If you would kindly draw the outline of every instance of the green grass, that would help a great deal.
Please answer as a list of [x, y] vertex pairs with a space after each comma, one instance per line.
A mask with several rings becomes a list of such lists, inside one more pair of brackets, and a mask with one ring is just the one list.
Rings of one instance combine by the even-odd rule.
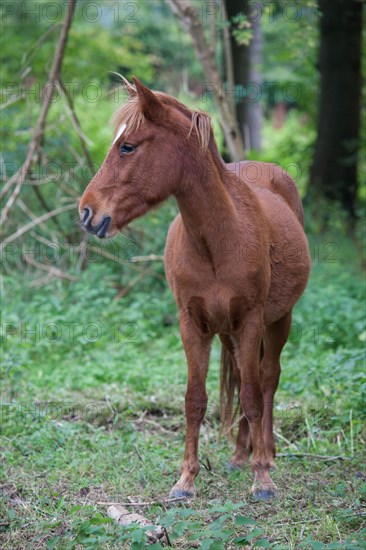
[[[126, 265], [119, 274], [107, 261], [95, 262], [72, 284], [56, 280], [44, 287], [30, 287], [20, 275], [6, 276], [3, 283], [2, 418], [2, 459], [1, 548], [145, 548], [145, 534], [141, 528], [121, 528], [105, 518], [107, 506], [99, 502], [157, 501], [164, 500], [178, 477], [184, 442], [184, 402], [186, 368], [172, 296], [160, 279], [145, 277], [121, 300], [113, 300], [120, 286], [136, 275]], [[191, 503], [169, 507], [157, 504], [136, 509], [152, 522], [163, 524], [174, 549], [262, 548], [324, 548], [363, 549], [366, 486], [363, 459], [364, 354], [365, 331], [363, 302], [364, 290], [358, 266], [358, 254], [351, 241], [337, 235], [312, 240], [313, 268], [310, 283], [295, 311], [290, 341], [283, 352], [281, 384], [276, 397], [277, 471], [272, 476], [279, 489], [279, 499], [270, 503], [255, 503], [249, 495], [253, 477], [249, 466], [241, 472], [229, 473], [225, 467], [233, 445], [224, 439], [218, 440], [218, 376], [219, 344], [214, 343], [208, 383], [209, 405], [200, 440], [201, 471], [197, 480], [198, 498]], [[335, 254], [329, 256], [329, 242], [336, 242]], [[151, 264], [151, 269], [163, 273], [160, 264]]]

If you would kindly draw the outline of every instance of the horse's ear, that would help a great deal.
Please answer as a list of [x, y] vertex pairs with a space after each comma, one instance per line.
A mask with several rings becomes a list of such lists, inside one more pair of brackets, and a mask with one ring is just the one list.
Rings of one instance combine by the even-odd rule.
[[163, 114], [164, 110], [164, 106], [151, 90], [142, 84], [140, 80], [135, 77], [131, 77], [135, 85], [142, 111], [146, 117], [151, 120], [155, 120]]

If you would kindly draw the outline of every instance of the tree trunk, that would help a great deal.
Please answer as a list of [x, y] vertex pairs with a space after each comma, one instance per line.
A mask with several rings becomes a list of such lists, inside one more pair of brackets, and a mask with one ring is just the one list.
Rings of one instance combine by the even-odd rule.
[[362, 2], [358, 0], [318, 0], [320, 12], [320, 45], [319, 56], [320, 88], [317, 140], [314, 158], [310, 173], [309, 197], [321, 196], [331, 201], [339, 202], [351, 218], [355, 218], [355, 211], [357, 192], [357, 168], [359, 141], [361, 89], [361, 43], [362, 21]]
[[236, 92], [236, 116], [246, 151], [261, 148], [261, 133], [263, 116], [261, 103], [259, 102], [260, 94], [261, 76], [259, 70], [259, 66], [261, 61], [262, 47], [262, 43], [259, 17], [249, 0], [225, 0], [226, 12], [229, 23], [239, 14], [243, 14], [248, 18], [252, 28], [253, 36], [248, 46], [239, 43], [231, 31], [231, 44], [233, 67], [233, 73]]
[[259, 17], [254, 17], [252, 23], [253, 37], [249, 46], [249, 81], [248, 92], [249, 100], [247, 103], [247, 114], [249, 130], [250, 143], [248, 144], [250, 149], [261, 150], [262, 145], [263, 110], [261, 101], [262, 79], [261, 69], [262, 57], [262, 36]]
[[[250, 148], [248, 141], [248, 122], [245, 96], [249, 79], [249, 50], [248, 46], [240, 45], [232, 33], [230, 33], [231, 41], [231, 46], [233, 66], [233, 71], [235, 90], [235, 98], [236, 116], [246, 152]], [[249, 5], [249, 0], [225, 0], [226, 4], [226, 11], [229, 23], [232, 23], [233, 18], [242, 13], [248, 15]]]

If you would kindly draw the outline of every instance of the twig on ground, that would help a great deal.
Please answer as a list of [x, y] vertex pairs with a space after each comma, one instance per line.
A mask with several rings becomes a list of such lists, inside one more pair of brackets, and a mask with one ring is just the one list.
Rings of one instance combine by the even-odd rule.
[[277, 432], [274, 432], [274, 435], [278, 438], [284, 441], [290, 446], [295, 448], [296, 449], [297, 449], [297, 445], [296, 444], [291, 442], [286, 438], [284, 436]]
[[142, 419], [144, 420], [138, 420], [134, 423], [140, 423], [138, 424], [146, 423], [150, 424], [156, 427], [162, 431], [163, 432], [168, 434], [172, 434], [173, 433], [172, 431], [167, 429], [162, 426], [157, 422], [153, 420], [146, 418]]
[[308, 453], [294, 452], [291, 452], [287, 453], [280, 453], [276, 454], [276, 457], [304, 457], [317, 459], [326, 461], [335, 460], [350, 460], [350, 458], [349, 457], [341, 456], [334, 456], [320, 455]]
[[187, 497], [179, 497], [171, 499], [155, 500], [148, 502], [117, 502], [99, 501], [98, 500], [97, 505], [123, 506], [144, 506], [161, 505], [170, 504], [175, 502], [186, 501], [188, 500]]
[[143, 461], [143, 457], [142, 457], [136, 444], [133, 445], [136, 453], [140, 461]]
[[167, 531], [165, 527], [163, 527], [164, 534], [168, 545], [170, 547], [172, 547], [172, 545]]
[[[307, 519], [299, 521], [292, 522], [288, 522], [288, 521], [284, 523], [282, 522], [272, 524], [276, 527], [286, 526], [291, 525], [298, 525], [306, 523], [312, 523], [319, 522], [323, 521], [324, 518], [313, 518], [311, 519]], [[347, 515], [343, 517], [363, 517], [365, 514], [361, 512], [359, 513]]]

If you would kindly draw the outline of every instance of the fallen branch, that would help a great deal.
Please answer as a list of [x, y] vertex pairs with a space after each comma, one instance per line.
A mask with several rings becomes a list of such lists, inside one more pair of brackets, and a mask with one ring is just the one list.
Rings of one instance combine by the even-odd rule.
[[101, 501], [97, 502], [97, 505], [118, 506], [133, 506], [137, 507], [142, 506], [163, 505], [167, 504], [171, 504], [175, 502], [187, 501], [187, 497], [178, 497], [176, 498], [159, 500], [155, 500], [148, 502], [111, 502], [105, 501], [107, 502]]
[[66, 16], [63, 24], [46, 86], [47, 92], [44, 99], [39, 117], [30, 143], [25, 161], [19, 170], [11, 177], [7, 183], [9, 186], [16, 182], [16, 185], [3, 210], [0, 219], [0, 226], [5, 222], [12, 207], [16, 201], [21, 191], [25, 179], [33, 164], [35, 155], [41, 145], [45, 127], [46, 120], [54, 94], [56, 83], [59, 77], [68, 37], [69, 30], [71, 26], [76, 0], [68, 0]]
[[107, 513], [108, 517], [114, 519], [119, 525], [126, 526], [137, 523], [143, 527], [151, 527], [151, 529], [146, 530], [147, 542], [151, 544], [156, 542], [163, 537], [164, 533], [162, 526], [153, 526], [151, 522], [147, 519], [139, 514], [134, 513], [130, 513], [127, 509], [119, 505], [111, 505], [108, 509]]

